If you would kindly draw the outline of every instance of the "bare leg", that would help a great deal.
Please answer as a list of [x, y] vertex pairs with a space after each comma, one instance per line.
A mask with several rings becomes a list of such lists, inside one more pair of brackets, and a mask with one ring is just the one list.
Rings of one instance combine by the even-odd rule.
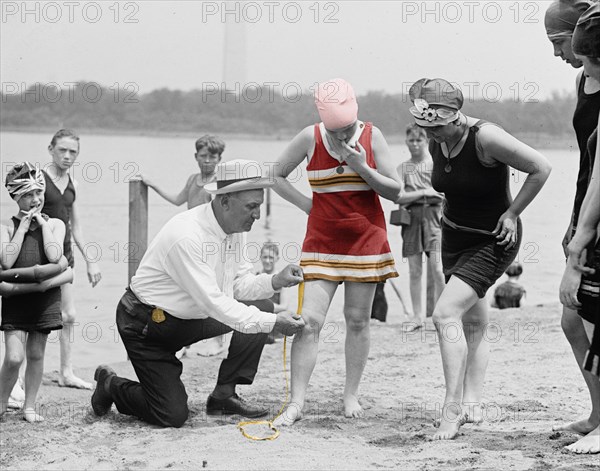
[[10, 394], [18, 378], [19, 373], [19, 369], [24, 360], [25, 356], [26, 332], [20, 331], [4, 331], [5, 341], [5, 356], [0, 371], [0, 416], [6, 412]]
[[72, 344], [75, 337], [74, 332], [75, 313], [74, 296], [74, 288], [72, 284], [66, 284], [61, 286], [61, 294], [62, 298], [61, 305], [62, 312], [63, 328], [60, 334], [60, 342], [61, 362], [58, 382], [60, 386], [77, 388], [82, 389], [92, 389], [92, 385], [78, 377], [73, 373], [72, 354]]
[[446, 392], [439, 429], [434, 435], [432, 439], [451, 439], [455, 437], [464, 421], [464, 416], [461, 406], [463, 399], [463, 393], [468, 353], [468, 347], [461, 320], [464, 313], [471, 309], [478, 301], [475, 291], [465, 283], [456, 277], [452, 277], [442, 293], [434, 311], [433, 320], [438, 333], [446, 388]]
[[489, 321], [488, 305], [486, 299], [479, 299], [476, 303], [463, 317], [462, 321], [467, 343], [468, 351], [465, 378], [463, 388], [463, 411], [466, 418], [466, 422], [475, 423], [480, 423], [482, 419], [481, 401], [485, 376], [486, 371], [489, 359], [490, 345], [485, 336], [486, 331]]
[[306, 283], [305, 288], [302, 315], [305, 321], [305, 326], [301, 332], [295, 335], [291, 351], [291, 398], [288, 407], [274, 423], [275, 426], [290, 425], [301, 418], [307, 387], [317, 360], [319, 335], [323, 326], [330, 303], [339, 283], [325, 280], [315, 280]]
[[25, 366], [26, 362], [23, 362], [20, 367], [19, 372], [18, 378], [13, 388], [9, 397], [8, 404], [8, 409], [22, 409], [25, 398], [24, 388], [24, 376]]
[[376, 283], [363, 283], [345, 282], [345, 293], [344, 312], [347, 330], [345, 344], [346, 372], [346, 380], [343, 399], [346, 418], [356, 418], [364, 416], [364, 412], [358, 400], [358, 387], [367, 361], [370, 345], [370, 311], [376, 287]]
[[415, 255], [408, 256], [409, 267], [410, 293], [413, 310], [414, 322], [421, 322], [423, 316], [422, 301], [422, 272], [423, 270], [422, 253]]
[[[443, 273], [443, 269], [441, 261], [441, 255], [439, 251], [431, 251], [427, 259], [427, 287], [428, 297], [427, 295], [428, 303], [426, 313], [426, 317], [431, 317], [434, 307], [438, 300], [445, 286], [445, 278]], [[429, 306], [430, 290], [432, 293], [433, 301], [431, 307]]]
[[[566, 447], [569, 450], [578, 454], [595, 454], [600, 453], [600, 426], [597, 427], [578, 440], [578, 441]], [[582, 319], [583, 324], [589, 343], [591, 340], [593, 335], [594, 325], [589, 322]], [[592, 376], [596, 381], [595, 388], [600, 387], [600, 378], [584, 370], [584, 371]], [[592, 398], [593, 407], [597, 407], [597, 402], [600, 401], [600, 397], [596, 394], [596, 399]]]
[[600, 424], [600, 383], [598, 377], [583, 369], [582, 366], [585, 355], [590, 345], [590, 339], [586, 333], [583, 320], [575, 311], [564, 307], [561, 324], [564, 333], [570, 344], [578, 366], [582, 374], [590, 394], [592, 409], [589, 417], [578, 421], [561, 424], [552, 428], [556, 431], [566, 431], [585, 435], [597, 428]]
[[36, 412], [36, 399], [42, 379], [43, 373], [45, 348], [48, 335], [37, 332], [32, 332], [28, 334], [27, 345], [27, 366], [25, 374], [25, 401], [23, 409], [24, 419], [31, 423], [40, 422], [45, 419]]

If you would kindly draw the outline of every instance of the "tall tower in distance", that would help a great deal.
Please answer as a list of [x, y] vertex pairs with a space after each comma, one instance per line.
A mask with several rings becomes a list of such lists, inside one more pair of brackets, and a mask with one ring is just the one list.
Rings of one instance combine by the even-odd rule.
[[[246, 24], [243, 17], [241, 14], [229, 14], [225, 15], [225, 31], [224, 46], [223, 69], [223, 79], [226, 89], [241, 92], [245, 85], [247, 77], [247, 67]], [[241, 2], [225, 2], [227, 11], [233, 12], [240, 8]]]

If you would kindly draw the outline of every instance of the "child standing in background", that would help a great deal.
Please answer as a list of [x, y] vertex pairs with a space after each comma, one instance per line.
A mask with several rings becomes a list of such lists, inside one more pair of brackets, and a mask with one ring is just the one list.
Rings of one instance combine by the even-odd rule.
[[204, 190], [204, 186], [213, 181], [214, 178], [216, 165], [221, 161], [223, 152], [225, 148], [225, 144], [223, 140], [216, 136], [207, 134], [199, 138], [195, 143], [196, 152], [194, 155], [201, 173], [192, 174], [188, 179], [183, 189], [177, 194], [168, 193], [159, 187], [155, 182], [144, 175], [139, 175], [145, 184], [156, 191], [159, 195], [176, 206], [186, 203], [188, 210], [202, 204], [209, 203], [211, 200], [210, 194]]
[[[65, 229], [63, 252], [68, 262], [69, 267], [74, 268], [74, 252], [72, 240], [78, 248], [85, 262], [89, 282], [94, 287], [101, 281], [101, 273], [98, 264], [88, 256], [81, 221], [81, 210], [77, 201], [78, 184], [69, 173], [73, 167], [80, 153], [80, 137], [71, 130], [61, 129], [54, 134], [47, 149], [53, 161], [42, 172], [45, 179], [46, 186], [42, 211], [50, 217], [59, 219], [64, 223]], [[75, 305], [75, 287], [71, 282], [61, 285], [61, 306], [63, 326], [60, 337], [60, 368], [58, 380], [59, 386], [83, 389], [92, 389], [92, 385], [75, 375], [73, 368], [73, 340], [75, 336], [75, 320], [77, 316]]]
[[[267, 241], [262, 245], [260, 259], [262, 266], [262, 270], [256, 274], [264, 273], [271, 274], [275, 273], [275, 266], [279, 259], [279, 250], [277, 244], [273, 242]], [[288, 309], [287, 305], [284, 301], [284, 288], [280, 292], [276, 292], [269, 300], [273, 302], [274, 308], [273, 312], [277, 313]], [[270, 332], [267, 342], [270, 344], [275, 343], [276, 339], [284, 337], [283, 335]]]
[[[279, 250], [277, 244], [268, 240], [262, 245], [260, 259], [262, 266], [262, 271], [257, 273], [264, 273], [271, 274], [275, 273], [275, 266], [279, 259]], [[277, 313], [287, 309], [287, 305], [283, 301], [283, 288], [282, 291], [275, 293], [270, 299], [274, 304], [274, 312]]]

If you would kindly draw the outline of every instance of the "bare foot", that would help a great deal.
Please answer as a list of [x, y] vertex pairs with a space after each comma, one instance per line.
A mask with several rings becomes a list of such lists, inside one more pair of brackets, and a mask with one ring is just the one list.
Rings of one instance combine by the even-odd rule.
[[599, 423], [592, 422], [589, 418], [575, 422], [558, 425], [552, 427], [552, 431], [561, 431], [575, 433], [582, 435], [586, 435], [596, 429]]
[[289, 426], [293, 425], [296, 421], [301, 420], [302, 416], [302, 411], [300, 406], [296, 403], [290, 403], [284, 412], [272, 422], [275, 427]]
[[346, 418], [360, 418], [364, 416], [364, 411], [359, 402], [357, 396], [351, 395], [344, 398], [344, 414]]
[[21, 382], [20, 380], [17, 380], [11, 392], [10, 397], [12, 399], [17, 402], [24, 402], [25, 400], [25, 393], [22, 387]]
[[465, 423], [479, 424], [483, 422], [483, 412], [482, 414], [483, 407], [481, 403], [469, 402], [467, 403], [463, 403], [462, 407], [464, 411], [464, 419]]
[[407, 318], [403, 323], [402, 321], [401, 327], [403, 332], [407, 333], [415, 331], [423, 327], [423, 321], [420, 317], [412, 316]]
[[461, 410], [457, 410], [456, 403], [452, 407], [444, 406], [442, 410], [442, 416], [439, 425], [438, 431], [432, 436], [432, 440], [447, 440], [454, 439], [458, 434], [460, 427], [465, 423], [466, 415]]
[[597, 427], [585, 436], [581, 438], [576, 442], [564, 448], [575, 453], [580, 454], [595, 454], [600, 453], [600, 426]]
[[10, 409], [14, 409], [18, 410], [23, 408], [24, 403], [23, 401], [19, 401], [10, 396], [7, 403], [7, 408]]
[[69, 387], [78, 389], [93, 390], [92, 384], [85, 381], [79, 378], [74, 375], [68, 376], [59, 375], [58, 382], [59, 386], [64, 387]]
[[23, 419], [30, 423], [34, 423], [43, 422], [44, 418], [40, 415], [36, 413], [34, 409], [28, 408], [23, 410]]

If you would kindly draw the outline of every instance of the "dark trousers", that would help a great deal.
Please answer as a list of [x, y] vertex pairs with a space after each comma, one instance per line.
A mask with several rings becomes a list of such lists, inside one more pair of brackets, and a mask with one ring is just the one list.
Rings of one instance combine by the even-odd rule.
[[[204, 319], [184, 320], [172, 316], [165, 312], [166, 319], [159, 323], [153, 321], [151, 317], [152, 307], [142, 303], [128, 288], [117, 306], [117, 327], [140, 383], [119, 377], [113, 377], [110, 387], [111, 394], [117, 408], [121, 413], [135, 416], [149, 423], [163, 426], [180, 427], [187, 419], [189, 411], [187, 405], [188, 396], [181, 380], [182, 364], [175, 356], [176, 352], [185, 346], [232, 331], [230, 327], [211, 318]], [[263, 348], [268, 334], [243, 334], [234, 330], [227, 357], [221, 364], [217, 384], [251, 384], [255, 376]], [[259, 305], [260, 310], [268, 310], [267, 306]]]

